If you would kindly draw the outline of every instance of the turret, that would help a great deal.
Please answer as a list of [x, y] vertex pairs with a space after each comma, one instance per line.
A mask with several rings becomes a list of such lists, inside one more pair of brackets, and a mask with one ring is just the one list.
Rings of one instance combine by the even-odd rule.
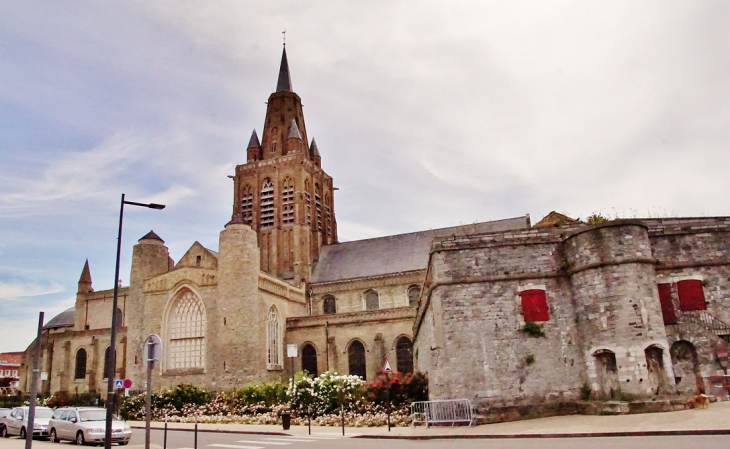
[[74, 312], [74, 326], [76, 330], [85, 330], [87, 322], [87, 311], [86, 302], [88, 293], [93, 292], [92, 283], [88, 259], [87, 259], [84, 265], [78, 284], [76, 299], [76, 304]]
[[130, 290], [142, 289], [143, 282], [151, 278], [169, 271], [169, 252], [163, 241], [154, 231], [151, 231], [140, 239], [133, 249], [132, 264], [130, 276]]
[[287, 153], [296, 153], [301, 149], [302, 145], [302, 139], [297, 125], [296, 120], [292, 119], [289, 130], [289, 133], [287, 139]]
[[78, 288], [77, 293], [82, 294], [93, 292], [92, 283], [90, 272], [88, 258], [84, 265], [78, 284]]
[[254, 129], [251, 136], [247, 149], [247, 161], [250, 162], [256, 161], [261, 159], [261, 145], [255, 129]]
[[317, 167], [321, 168], [321, 158], [316, 142], [314, 138], [312, 138], [311, 144], [309, 149], [310, 155], [310, 157]]

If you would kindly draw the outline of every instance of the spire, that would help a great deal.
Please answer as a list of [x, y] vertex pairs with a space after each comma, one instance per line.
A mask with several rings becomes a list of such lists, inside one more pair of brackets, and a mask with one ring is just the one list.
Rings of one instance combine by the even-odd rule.
[[314, 138], [313, 137], [311, 143], [310, 148], [310, 152], [312, 156], [320, 156], [316, 142]]
[[84, 265], [78, 284], [78, 293], [85, 293], [93, 291], [92, 285], [92, 281], [90, 271], [88, 259], [87, 259]]
[[255, 129], [254, 129], [251, 136], [249, 143], [247, 148], [260, 148], [261, 146]]
[[295, 119], [292, 119], [292, 121], [288, 137], [289, 139], [294, 138], [301, 140], [301, 135]]
[[162, 242], [164, 245], [164, 240], [159, 237], [155, 232], [151, 230], [151, 231], [141, 238], [139, 240], [140, 243], [143, 240], [156, 240]]
[[282, 57], [278, 79], [277, 85], [276, 92], [293, 92], [286, 51], [284, 46]]

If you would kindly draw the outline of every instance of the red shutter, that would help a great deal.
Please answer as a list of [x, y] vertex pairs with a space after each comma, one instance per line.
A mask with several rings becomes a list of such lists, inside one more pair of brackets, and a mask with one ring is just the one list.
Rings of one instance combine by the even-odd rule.
[[662, 283], [657, 285], [659, 294], [659, 298], [664, 322], [665, 325], [672, 324], [676, 324], [678, 320], [672, 301], [671, 294], [671, 283]]
[[702, 286], [702, 281], [698, 280], [685, 280], [677, 282], [680, 302], [680, 309], [685, 312], [689, 311], [706, 310], [706, 306], [704, 294]]
[[530, 322], [547, 321], [550, 319], [545, 290], [540, 290], [535, 289], [531, 290], [527, 290], [520, 293], [523, 315], [525, 322]]

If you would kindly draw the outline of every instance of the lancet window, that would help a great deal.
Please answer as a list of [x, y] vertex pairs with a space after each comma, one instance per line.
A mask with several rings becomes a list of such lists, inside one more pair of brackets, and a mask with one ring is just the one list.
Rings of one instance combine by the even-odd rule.
[[252, 223], [253, 213], [253, 190], [250, 185], [246, 185], [243, 189], [241, 198], [242, 214], [242, 218], [245, 223], [250, 225]]
[[80, 348], [76, 353], [74, 379], [84, 379], [86, 375], [87, 361], [87, 353], [84, 348]]
[[305, 180], [305, 190], [304, 192], [305, 204], [306, 224], [311, 226], [312, 222], [311, 202], [310, 185], [309, 180]]
[[330, 197], [329, 195], [325, 195], [325, 208], [326, 230], [326, 234], [327, 236], [331, 236], [332, 230], [332, 219], [331, 208]]
[[315, 184], [315, 201], [316, 211], [317, 229], [319, 232], [322, 228], [322, 211], [321, 190], [319, 184]]
[[274, 186], [271, 180], [267, 178], [262, 185], [260, 204], [261, 204], [261, 213], [260, 224], [262, 228], [266, 227], [270, 227], [274, 225]]
[[290, 177], [284, 181], [284, 185], [282, 189], [282, 224], [294, 224], [294, 187], [293, 182]]
[[269, 366], [281, 364], [281, 356], [280, 352], [281, 348], [281, 333], [278, 312], [275, 306], [271, 306], [268, 313], [267, 332], [267, 363]]
[[183, 290], [178, 296], [173, 304], [169, 317], [168, 329], [169, 333], [168, 369], [203, 368], [205, 363], [206, 349], [205, 351], [206, 319], [205, 307], [201, 299], [190, 290]]

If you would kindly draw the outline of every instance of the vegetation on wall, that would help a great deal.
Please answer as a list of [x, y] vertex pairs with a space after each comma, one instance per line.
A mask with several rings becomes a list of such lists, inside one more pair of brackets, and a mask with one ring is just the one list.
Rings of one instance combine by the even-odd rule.
[[545, 334], [542, 329], [541, 326], [534, 322], [526, 322], [519, 331], [529, 336], [537, 338], [540, 337], [545, 337]]

